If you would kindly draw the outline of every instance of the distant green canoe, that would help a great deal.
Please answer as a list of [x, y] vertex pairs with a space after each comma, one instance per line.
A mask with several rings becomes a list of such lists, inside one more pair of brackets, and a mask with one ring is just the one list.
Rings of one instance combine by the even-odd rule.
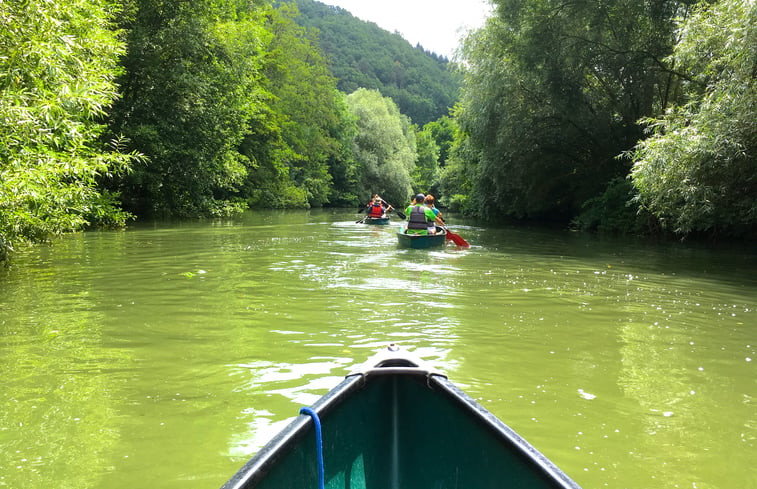
[[397, 232], [398, 242], [399, 246], [405, 248], [422, 249], [434, 247], [443, 246], [445, 242], [447, 233], [445, 229], [438, 227], [436, 229], [436, 233], [432, 235], [424, 235], [406, 234], [401, 230]]
[[388, 225], [390, 221], [389, 217], [377, 217], [379, 218], [371, 217], [367, 217], [362, 221], [366, 224], [375, 225]]
[[[474, 489], [542, 489], [547, 488], [580, 489], [577, 484], [510, 428], [450, 382], [444, 375], [424, 366], [423, 362], [391, 347], [379, 354], [347, 377], [336, 387], [313, 405], [309, 412], [298, 417], [271, 441], [224, 485], [222, 489], [393, 489], [469, 488]], [[316, 439], [322, 438], [322, 464], [319, 460]]]

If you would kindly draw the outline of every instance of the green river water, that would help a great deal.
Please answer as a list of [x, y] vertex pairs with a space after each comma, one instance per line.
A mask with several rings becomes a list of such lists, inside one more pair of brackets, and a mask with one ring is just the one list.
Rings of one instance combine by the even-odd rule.
[[757, 249], [672, 243], [654, 244], [602, 239], [566, 232], [466, 225], [452, 219], [451, 228], [472, 243], [471, 249], [403, 250], [396, 247], [395, 225], [382, 227], [356, 224], [354, 210], [252, 212], [227, 221], [137, 223], [125, 231], [79, 233], [17, 253], [10, 268], [0, 270], [0, 487], [19, 489], [218, 488], [279, 429], [343, 378], [350, 368], [390, 342], [399, 343], [446, 372], [451, 380], [527, 439], [584, 488], [757, 489]]

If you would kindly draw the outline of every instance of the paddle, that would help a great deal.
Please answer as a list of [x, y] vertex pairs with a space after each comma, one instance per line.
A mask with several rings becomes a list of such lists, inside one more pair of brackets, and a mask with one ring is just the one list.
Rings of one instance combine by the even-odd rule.
[[381, 198], [381, 201], [388, 206], [388, 210], [393, 209], [394, 209], [397, 215], [402, 219], [406, 219], [406, 215], [398, 209], [393, 206]]
[[470, 244], [463, 238], [457, 234], [452, 232], [445, 226], [444, 228], [447, 232], [446, 239], [451, 240], [458, 246], [463, 247], [470, 247]]
[[440, 217], [440, 218], [444, 224], [444, 228], [447, 233], [445, 239], [453, 241], [455, 245], [462, 247], [470, 247], [470, 244], [463, 238], [459, 235], [449, 230], [446, 226], [446, 222]]

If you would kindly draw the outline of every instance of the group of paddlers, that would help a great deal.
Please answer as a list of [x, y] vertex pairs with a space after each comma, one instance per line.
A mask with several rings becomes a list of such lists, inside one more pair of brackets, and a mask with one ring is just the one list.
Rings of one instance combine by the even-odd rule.
[[[443, 226], [444, 222], [441, 217], [441, 212], [435, 206], [435, 199], [433, 195], [419, 193], [413, 197], [411, 202], [406, 209], [406, 217], [399, 212], [397, 214], [401, 217], [407, 219], [407, 224], [405, 229], [405, 233], [410, 234], [423, 235], [436, 234], [437, 225]], [[367, 216], [371, 218], [385, 218], [387, 213], [393, 209], [395, 209], [377, 194], [373, 198], [366, 206], [368, 210]]]

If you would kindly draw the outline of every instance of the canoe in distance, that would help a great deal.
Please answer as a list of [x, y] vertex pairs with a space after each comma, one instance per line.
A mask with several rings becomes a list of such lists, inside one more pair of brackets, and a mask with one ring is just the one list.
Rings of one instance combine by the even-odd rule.
[[373, 225], [388, 225], [390, 221], [389, 217], [366, 217], [363, 222], [366, 224]]
[[[391, 344], [386, 351], [381, 352], [350, 374], [337, 386], [314, 404], [307, 415], [300, 415], [264, 447], [225, 484], [222, 489], [319, 489], [423, 489], [438, 488], [503, 489], [508, 488], [531, 489], [581, 489], [576, 483], [510, 428], [454, 385], [441, 373], [429, 368], [419, 359]], [[318, 463], [317, 435], [322, 439], [322, 463]]]
[[397, 231], [398, 242], [399, 246], [405, 248], [422, 249], [443, 246], [445, 243], [447, 231], [443, 228], [436, 226], [436, 233], [432, 235], [424, 235], [406, 234], [403, 230]]

